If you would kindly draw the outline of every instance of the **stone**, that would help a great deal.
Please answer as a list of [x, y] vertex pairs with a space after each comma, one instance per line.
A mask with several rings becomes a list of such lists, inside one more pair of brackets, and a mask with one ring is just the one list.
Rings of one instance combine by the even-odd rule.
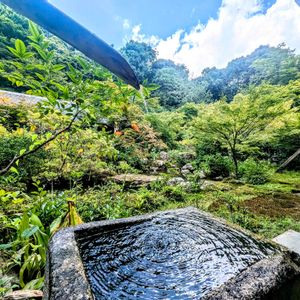
[[181, 186], [185, 186], [189, 183], [181, 177], [174, 177], [172, 178], [171, 179], [167, 181], [167, 185], [170, 186], [174, 186], [178, 185]]
[[199, 179], [205, 179], [207, 177], [204, 171], [202, 170], [201, 169], [198, 173]]
[[204, 191], [213, 190], [217, 188], [216, 183], [214, 181], [210, 180], [202, 180], [204, 181], [200, 182], [200, 189]]
[[300, 232], [298, 232], [293, 230], [289, 230], [274, 238], [273, 237], [273, 241], [285, 247], [291, 251], [295, 252], [300, 255]]
[[162, 150], [159, 154], [160, 159], [166, 161], [167, 161], [169, 157], [167, 152], [163, 151]]
[[151, 175], [135, 174], [121, 174], [110, 177], [110, 179], [117, 183], [137, 187], [142, 186], [146, 186], [152, 183], [153, 182], [157, 181], [161, 178], [158, 176]]
[[[289, 253], [283, 253], [260, 261], [249, 267], [244, 271], [221, 286], [201, 298], [201, 300], [244, 300], [263, 299], [275, 290], [285, 282], [292, 279], [300, 274], [300, 268], [291, 259]], [[274, 298], [266, 298], [270, 300]]]
[[[82, 247], [91, 247], [94, 245], [89, 238], [123, 228], [126, 230], [131, 226], [140, 226], [144, 221], [148, 224], [157, 224], [158, 220], [161, 220], [163, 225], [167, 224], [169, 216], [174, 216], [176, 220], [180, 216], [185, 220], [188, 215], [193, 217], [205, 219], [203, 223], [206, 227], [208, 220], [212, 224], [218, 224], [218, 229], [223, 228], [224, 232], [232, 231], [232, 236], [249, 237], [249, 233], [244, 230], [234, 227], [229, 226], [225, 221], [214, 217], [210, 214], [199, 211], [194, 208], [191, 207], [187, 208], [150, 214], [123, 219], [87, 223], [77, 226], [63, 229], [56, 233], [50, 240], [45, 273], [44, 300], [66, 299], [71, 300], [82, 300], [103, 299], [95, 297], [92, 291], [93, 289], [87, 276], [86, 263], [82, 257]], [[287, 280], [292, 280], [300, 275], [299, 261], [288, 251], [283, 251], [281, 248], [268, 244], [273, 250], [259, 258], [247, 267], [244, 267], [225, 280], [220, 285], [212, 286], [209, 292], [202, 296], [196, 297], [194, 299], [217, 300], [241, 300], [264, 299], [273, 291], [287, 282]], [[150, 249], [155, 250], [162, 255], [166, 252], [158, 247], [163, 245], [157, 237], [157, 248], [150, 241], [147, 245], [151, 245]], [[114, 251], [118, 244], [112, 236], [114, 243], [110, 251]], [[108, 276], [115, 276], [110, 269]], [[207, 249], [211, 251], [214, 243]], [[137, 245], [133, 246], [139, 249], [141, 245]], [[170, 248], [175, 246], [171, 243], [169, 243]], [[241, 252], [242, 256], [248, 254]], [[136, 259], [133, 255], [132, 260]], [[251, 237], [254, 241], [255, 237]]]
[[157, 174], [166, 172], [167, 170], [166, 161], [162, 160], [154, 160], [152, 163], [152, 164], [149, 169], [151, 174], [157, 175]]
[[181, 170], [181, 174], [183, 177], [187, 177], [187, 176], [192, 174], [189, 170], [185, 169], [183, 170]]
[[158, 167], [163, 167], [165, 165], [165, 161], [163, 160], [154, 160], [153, 162], [153, 166]]
[[180, 153], [179, 156], [181, 160], [186, 161], [191, 161], [195, 159], [196, 158], [196, 154], [192, 152], [183, 152], [185, 153]]
[[187, 164], [183, 166], [180, 171], [181, 175], [185, 177], [192, 174], [194, 170], [193, 166], [191, 164]]
[[192, 172], [193, 170], [194, 172], [194, 168], [191, 164], [187, 164], [185, 165], [180, 169], [183, 170], [188, 170]]
[[43, 297], [43, 292], [39, 290], [16, 290], [5, 295], [3, 299], [6, 300], [21, 300], [38, 299], [42, 299]]

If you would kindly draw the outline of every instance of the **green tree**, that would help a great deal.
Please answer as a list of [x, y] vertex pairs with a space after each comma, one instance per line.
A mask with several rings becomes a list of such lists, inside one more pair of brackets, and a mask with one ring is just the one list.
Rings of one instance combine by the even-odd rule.
[[136, 75], [140, 82], [147, 81], [151, 76], [151, 70], [153, 62], [156, 60], [156, 53], [154, 49], [149, 45], [131, 40], [120, 50], [134, 70]]
[[208, 138], [215, 141], [219, 141], [228, 152], [233, 162], [235, 175], [237, 177], [239, 172], [238, 165], [242, 155], [256, 153], [259, 149], [259, 142], [269, 140], [273, 138], [278, 130], [285, 126], [291, 116], [295, 114], [296, 108], [293, 108], [293, 102], [288, 95], [284, 95], [284, 90], [279, 95], [277, 91], [270, 93], [271, 86], [262, 87], [255, 89], [248, 94], [239, 94], [235, 96], [232, 102], [228, 103], [223, 100], [217, 102], [206, 106], [202, 106], [199, 116], [196, 120], [194, 130], [199, 139]]

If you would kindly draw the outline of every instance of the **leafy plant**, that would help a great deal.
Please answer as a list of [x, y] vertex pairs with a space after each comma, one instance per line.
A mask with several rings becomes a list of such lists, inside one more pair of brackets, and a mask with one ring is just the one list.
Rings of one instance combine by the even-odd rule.
[[252, 158], [248, 158], [247, 160], [241, 163], [240, 170], [240, 176], [247, 182], [253, 184], [262, 184], [267, 182], [272, 174], [273, 169], [268, 162], [264, 161], [257, 161]]
[[207, 155], [203, 157], [203, 161], [200, 165], [200, 166], [208, 176], [214, 178], [219, 176], [224, 177], [228, 177], [230, 174], [232, 167], [231, 161], [230, 160], [227, 156], [223, 156], [220, 154], [217, 154], [213, 155]]

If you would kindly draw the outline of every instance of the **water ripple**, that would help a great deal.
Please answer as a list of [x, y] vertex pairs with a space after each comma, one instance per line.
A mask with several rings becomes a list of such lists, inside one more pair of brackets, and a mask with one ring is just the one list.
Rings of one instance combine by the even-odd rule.
[[142, 223], [106, 231], [90, 237], [80, 238], [79, 246], [85, 269], [93, 291], [95, 299], [198, 299], [207, 292], [223, 283], [253, 263], [273, 253], [273, 249], [269, 245], [259, 242], [240, 232], [230, 229], [226, 226], [199, 213], [193, 211], [182, 213], [169, 213], [155, 217], [151, 220]]

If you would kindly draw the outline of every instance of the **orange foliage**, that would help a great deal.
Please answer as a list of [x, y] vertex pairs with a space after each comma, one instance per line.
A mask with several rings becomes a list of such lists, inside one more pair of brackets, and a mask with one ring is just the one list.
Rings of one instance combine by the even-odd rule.
[[131, 126], [132, 129], [137, 132], [140, 132], [140, 128], [139, 127], [136, 123], [132, 123]]
[[116, 131], [114, 134], [118, 136], [124, 135], [123, 134], [123, 132], [119, 131]]

